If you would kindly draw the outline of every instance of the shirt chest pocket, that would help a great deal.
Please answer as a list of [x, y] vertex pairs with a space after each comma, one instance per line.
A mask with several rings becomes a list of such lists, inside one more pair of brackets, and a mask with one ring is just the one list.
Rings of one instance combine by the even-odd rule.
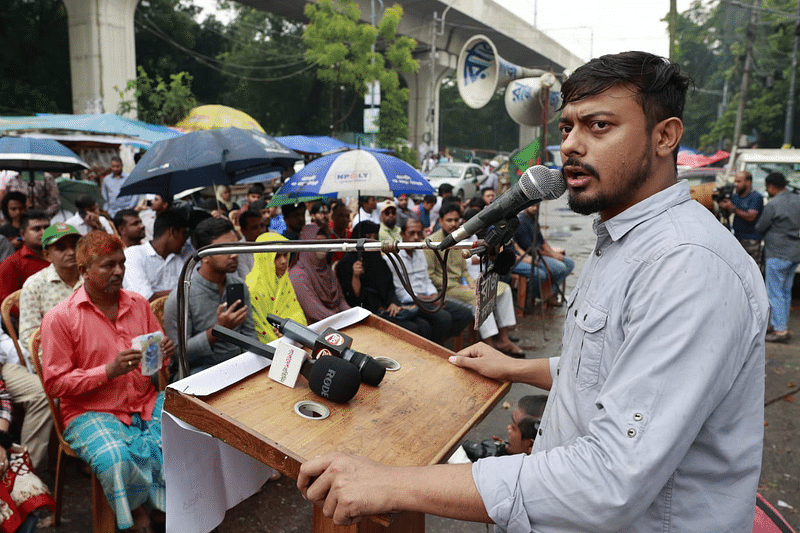
[[580, 343], [580, 350], [575, 370], [577, 387], [581, 390], [589, 388], [598, 383], [600, 366], [605, 338], [608, 311], [588, 301], [584, 301], [577, 311], [576, 319], [577, 333], [581, 338]]

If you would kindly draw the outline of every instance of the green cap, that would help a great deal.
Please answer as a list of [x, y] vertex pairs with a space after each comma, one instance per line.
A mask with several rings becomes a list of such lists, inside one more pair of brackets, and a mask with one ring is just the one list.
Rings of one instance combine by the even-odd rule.
[[72, 226], [61, 222], [59, 222], [48, 227], [44, 232], [42, 236], [42, 247], [45, 248], [51, 244], [68, 235], [76, 235], [81, 236], [79, 232]]

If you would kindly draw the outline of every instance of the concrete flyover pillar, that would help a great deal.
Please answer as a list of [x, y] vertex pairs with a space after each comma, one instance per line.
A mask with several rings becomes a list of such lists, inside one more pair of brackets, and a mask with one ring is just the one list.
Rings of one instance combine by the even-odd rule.
[[77, 114], [106, 112], [115, 113], [121, 100], [115, 87], [124, 88], [129, 81], [136, 78], [134, 26], [134, 14], [138, 0], [64, 0], [67, 9], [73, 113]]
[[[411, 144], [418, 151], [420, 159], [430, 150], [438, 151], [439, 143], [439, 99], [441, 83], [445, 76], [455, 69], [455, 59], [441, 51], [437, 54], [439, 58], [435, 68], [435, 73], [431, 72], [429, 58], [420, 58], [420, 69], [415, 73], [402, 73], [409, 89], [409, 131]], [[432, 76], [435, 76], [435, 83], [432, 83]]]

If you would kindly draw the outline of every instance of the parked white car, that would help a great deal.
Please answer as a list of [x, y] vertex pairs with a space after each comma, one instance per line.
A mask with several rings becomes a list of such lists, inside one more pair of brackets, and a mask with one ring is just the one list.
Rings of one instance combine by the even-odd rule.
[[429, 171], [426, 177], [431, 185], [438, 193], [438, 189], [441, 184], [447, 183], [453, 186], [453, 194], [465, 200], [474, 196], [488, 176], [484, 174], [480, 166], [472, 163], [454, 163], [440, 163], [435, 167]]

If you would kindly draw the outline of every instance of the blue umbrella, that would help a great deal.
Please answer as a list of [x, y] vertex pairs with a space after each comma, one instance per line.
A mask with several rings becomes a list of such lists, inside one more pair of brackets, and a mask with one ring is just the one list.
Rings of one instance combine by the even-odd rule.
[[123, 184], [119, 195], [153, 193], [173, 197], [177, 194], [191, 188], [214, 185], [230, 185], [244, 178], [273, 171], [282, 171], [302, 159], [300, 155], [282, 145], [269, 136], [260, 132], [235, 128], [224, 128], [215, 130], [193, 131], [182, 136], [157, 142], [147, 151]]
[[55, 140], [24, 137], [11, 137], [5, 136], [0, 138], [0, 169], [18, 171], [70, 172], [91, 168], [71, 150]]
[[372, 153], [361, 149], [341, 152], [321, 157], [311, 162], [287, 180], [278, 192], [289, 197], [318, 195], [333, 198], [361, 196], [395, 196], [401, 194], [418, 195], [433, 194], [434, 190], [425, 177], [405, 162], [395, 157], [379, 153]]

